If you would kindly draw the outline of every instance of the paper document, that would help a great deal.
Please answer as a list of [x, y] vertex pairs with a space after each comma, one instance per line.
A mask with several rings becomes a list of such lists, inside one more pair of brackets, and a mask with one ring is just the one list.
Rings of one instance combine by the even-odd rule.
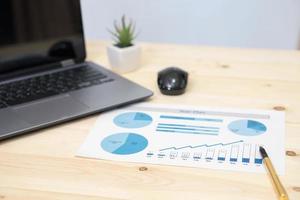
[[276, 169], [278, 174], [284, 174], [284, 123], [285, 121], [283, 112], [276, 111], [254, 110], [226, 109], [220, 109], [200, 107], [192, 107], [176, 105], [162, 105], [145, 103], [142, 103], [101, 114], [86, 140], [80, 148], [77, 154], [78, 156], [108, 160], [170, 165], [207, 168], [216, 169], [241, 171], [252, 172], [265, 172], [265, 170], [259, 150], [260, 145], [265, 147]]

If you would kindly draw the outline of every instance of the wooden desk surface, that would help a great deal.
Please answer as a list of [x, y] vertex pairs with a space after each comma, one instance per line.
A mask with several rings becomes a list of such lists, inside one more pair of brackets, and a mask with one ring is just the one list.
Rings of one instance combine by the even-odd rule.
[[[76, 152], [88, 134], [96, 119], [96, 115], [5, 141], [0, 143], [0, 199], [40, 200], [59, 199], [108, 199], [112, 200], [121, 199], [203, 199], [212, 200], [227, 199], [260, 200], [277, 199], [268, 176], [260, 174], [232, 172], [215, 170], [114, 162], [79, 158], [74, 156]], [[143, 50], [143, 65], [139, 70], [123, 76], [154, 90], [155, 95], [149, 101], [155, 103], [173, 103], [208, 106], [265, 109], [278, 109], [286, 111], [286, 137], [285, 144], [287, 153], [286, 160], [286, 175], [280, 178], [287, 190], [291, 199], [300, 200], [300, 51], [251, 50], [234, 48], [222, 48], [151, 44], [142, 44]], [[190, 74], [188, 90], [185, 95], [174, 97], [161, 95], [156, 85], [157, 72], [163, 68], [172, 65], [179, 66], [187, 70]], [[88, 58], [100, 64], [108, 66], [105, 48], [106, 42], [89, 42], [88, 47]], [[141, 171], [139, 167], [147, 167], [146, 171]]]

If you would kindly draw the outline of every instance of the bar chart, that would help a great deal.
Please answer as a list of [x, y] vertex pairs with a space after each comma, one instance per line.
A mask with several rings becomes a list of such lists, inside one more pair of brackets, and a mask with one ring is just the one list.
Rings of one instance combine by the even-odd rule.
[[198, 162], [202, 160], [204, 162], [212, 162], [236, 164], [251, 165], [262, 165], [262, 158], [258, 150], [260, 145], [256, 144], [247, 143], [242, 140], [235, 141], [226, 143], [201, 144], [192, 146], [192, 145], [176, 147], [174, 146], [169, 147], [160, 149], [156, 154], [152, 152], [146, 155], [149, 157], [155, 157], [159, 159], [165, 159], [176, 160], [180, 162], [185, 161]]
[[157, 124], [156, 131], [162, 133], [173, 133], [188, 134], [207, 135], [216, 136], [219, 134], [220, 130], [220, 124], [222, 124], [223, 120], [218, 118], [197, 117], [189, 116], [167, 115], [160, 115], [160, 117], [159, 117], [163, 122]]

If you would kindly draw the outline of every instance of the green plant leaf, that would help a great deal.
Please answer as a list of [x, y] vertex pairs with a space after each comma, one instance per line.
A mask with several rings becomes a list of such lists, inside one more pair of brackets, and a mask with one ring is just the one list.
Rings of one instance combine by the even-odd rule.
[[133, 41], [137, 36], [137, 34], [135, 34], [135, 23], [131, 20], [130, 19], [127, 25], [126, 20], [126, 18], [124, 14], [121, 19], [121, 26], [119, 26], [116, 20], [115, 20], [113, 25], [115, 30], [116, 31], [113, 31], [109, 29], [108, 30], [113, 37], [113, 39], [116, 43], [115, 45], [121, 48], [128, 47], [133, 45]]
[[116, 20], [114, 22], [114, 27], [117, 33], [120, 33], [121, 29], [119, 28]]
[[122, 22], [122, 28], [125, 29], [126, 29], [126, 26], [125, 15], [123, 15], [121, 20]]

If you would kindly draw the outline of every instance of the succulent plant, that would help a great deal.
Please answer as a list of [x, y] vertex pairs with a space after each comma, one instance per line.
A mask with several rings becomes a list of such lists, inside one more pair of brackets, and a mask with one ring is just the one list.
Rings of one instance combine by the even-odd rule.
[[135, 30], [135, 24], [131, 21], [133, 20], [129, 20], [128, 25], [126, 22], [126, 18], [124, 14], [121, 19], [121, 24], [119, 25], [117, 21], [114, 21], [114, 31], [109, 30], [109, 31], [112, 35], [115, 42], [115, 44], [114, 45], [121, 48], [129, 47], [133, 45], [133, 41], [136, 37]]

